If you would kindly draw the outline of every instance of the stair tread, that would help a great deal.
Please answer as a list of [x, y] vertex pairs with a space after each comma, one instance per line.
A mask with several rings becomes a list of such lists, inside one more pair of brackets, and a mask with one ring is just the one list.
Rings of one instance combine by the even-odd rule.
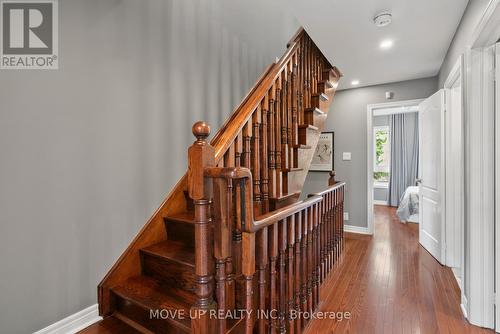
[[124, 322], [112, 316], [109, 316], [101, 320], [78, 332], [78, 334], [114, 334], [118, 333], [123, 334], [141, 334], [141, 332], [135, 329]]
[[193, 248], [181, 242], [172, 240], [167, 240], [142, 249], [141, 248], [141, 252], [160, 258], [171, 260], [194, 268], [195, 260], [195, 254]]
[[304, 129], [310, 129], [316, 131], [320, 130], [319, 129], [319, 128], [313, 125], [309, 124], [301, 124], [297, 127]]
[[321, 94], [314, 94], [311, 96], [319, 96], [319, 98], [323, 101], [328, 101], [329, 99], [327, 95], [323, 93], [319, 93]]
[[316, 108], [307, 108], [306, 107], [305, 112], [314, 112], [320, 115], [324, 115], [326, 113], [321, 110], [322, 109]]
[[280, 196], [281, 197], [271, 197], [268, 199], [275, 201], [282, 201], [301, 194], [299, 193], [301, 192], [294, 192], [289, 194], [288, 194]]
[[310, 145], [300, 144], [295, 144], [297, 145], [293, 145], [292, 148], [299, 149], [311, 149], [311, 146]]
[[190, 211], [186, 211], [188, 212], [183, 212], [171, 215], [167, 215], [164, 220], [173, 221], [184, 223], [194, 223], [194, 212]]
[[192, 292], [176, 289], [169, 286], [162, 285], [158, 280], [145, 276], [136, 276], [125, 281], [124, 283], [112, 288], [113, 293], [114, 293], [122, 298], [135, 303], [141, 307], [148, 310], [160, 310], [164, 309], [169, 310], [184, 310], [188, 312], [191, 306], [195, 303], [196, 297]]
[[280, 170], [285, 173], [296, 172], [303, 171], [303, 168], [289, 168], [287, 169], [286, 169]]
[[333, 88], [334, 86], [334, 84], [329, 80], [321, 80], [317, 83], [321, 84], [325, 84], [325, 85], [329, 87], [327, 88]]

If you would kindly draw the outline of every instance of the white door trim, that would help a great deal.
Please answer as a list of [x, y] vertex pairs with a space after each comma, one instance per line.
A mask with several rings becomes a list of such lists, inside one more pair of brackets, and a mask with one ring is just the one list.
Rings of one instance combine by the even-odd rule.
[[[373, 149], [372, 151], [373, 143], [373, 137], [372, 133], [373, 121], [373, 116], [377, 116], [386, 115], [409, 112], [415, 112], [415, 110], [397, 110], [398, 107], [410, 107], [417, 106], [425, 99], [414, 99], [410, 100], [373, 104], [367, 105], [367, 218], [368, 234], [374, 234], [373, 219], [373, 207], [374, 203], [373, 196]], [[395, 109], [394, 111], [390, 111], [391, 107]]]
[[[500, 227], [499, 223], [500, 213], [500, 88], [497, 83], [495, 87], [495, 161], [495, 208], [494, 218], [495, 242], [494, 240], [495, 248], [495, 304], [500, 305], [500, 297], [498, 292], [500, 285]], [[500, 45], [497, 44], [495, 52], [495, 76], [497, 79], [500, 74]], [[500, 332], [500, 308], [497, 306], [495, 310], [495, 326], [496, 332]]]
[[[445, 181], [451, 169], [458, 172], [462, 181], [465, 177], [464, 166], [465, 163], [464, 158], [464, 135], [465, 89], [464, 66], [464, 56], [460, 55], [444, 84], [446, 105], [445, 128], [445, 157], [448, 158], [449, 142], [458, 140], [462, 149], [459, 165], [457, 165], [445, 158]], [[458, 187], [457, 197], [451, 197], [447, 198], [447, 194], [451, 192], [449, 188], [450, 185], [445, 182], [444, 205], [445, 231], [445, 264], [453, 268], [455, 264], [450, 257], [450, 251], [460, 252], [459, 257], [460, 262], [459, 273], [459, 279], [456, 277], [463, 296], [464, 260], [464, 217], [465, 213], [464, 206], [464, 189], [463, 182], [457, 182], [454, 180], [454, 187]], [[459, 81], [461, 98], [461, 124], [459, 138], [449, 138], [449, 129], [454, 126], [451, 122], [452, 111], [450, 109], [450, 90], [457, 81]], [[459, 237], [454, 233], [456, 220], [446, 214], [450, 210], [453, 212], [459, 212]], [[453, 202], [451, 207], [447, 207], [447, 202], [448, 204], [451, 198]]]
[[[500, 270], [495, 264], [495, 243], [500, 248], [500, 240], [495, 240], [495, 211], [500, 209], [495, 202], [495, 191], [499, 191], [494, 181], [495, 173], [495, 160], [499, 158], [495, 153], [495, 132], [499, 133], [500, 129], [495, 123], [494, 87], [495, 83], [493, 70], [495, 59], [495, 52], [492, 48], [500, 35], [500, 0], [490, 0], [488, 5], [474, 31], [465, 53], [465, 84], [466, 88], [465, 115], [465, 185], [465, 233], [465, 280], [464, 284], [466, 295], [462, 297], [464, 312], [471, 323], [483, 327], [500, 329], [500, 307], [495, 313], [495, 270]], [[496, 278], [500, 284], [500, 277]]]
[[468, 49], [465, 55], [467, 95], [465, 121], [466, 126], [465, 141], [465, 172], [466, 178], [465, 201], [466, 205], [465, 220], [466, 224], [465, 253], [465, 295], [468, 301], [466, 310], [471, 324], [494, 329], [494, 270], [494, 181], [494, 160], [495, 156], [494, 133], [494, 47]]

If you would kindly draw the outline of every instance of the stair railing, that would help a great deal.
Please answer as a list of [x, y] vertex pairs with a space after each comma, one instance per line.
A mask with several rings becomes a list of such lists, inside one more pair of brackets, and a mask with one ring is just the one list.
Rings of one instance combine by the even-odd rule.
[[324, 80], [335, 87], [341, 76], [340, 72], [330, 64], [302, 27], [289, 43], [286, 52], [276, 63], [269, 66], [257, 83], [211, 140], [211, 144], [215, 150], [215, 162], [218, 167], [246, 167], [252, 171], [253, 178], [254, 198], [256, 214], [268, 212], [270, 199], [279, 198], [292, 192], [288, 183], [288, 172], [297, 166], [297, 150], [299, 146], [299, 125], [307, 123], [305, 110], [311, 107], [319, 92], [318, 83]]
[[[193, 307], [196, 313], [210, 314], [210, 310], [217, 310], [216, 314], [223, 314], [235, 308], [234, 299], [235, 284], [232, 263], [241, 268], [244, 295], [245, 333], [253, 333], [255, 326], [258, 333], [278, 332], [283, 333], [292, 330], [297, 333], [302, 332], [308, 318], [302, 315], [315, 311], [319, 303], [320, 285], [332, 269], [342, 247], [343, 233], [343, 209], [344, 183], [338, 183], [304, 201], [298, 202], [255, 218], [252, 172], [245, 167], [214, 167], [214, 149], [206, 140], [209, 133], [209, 127], [201, 121], [192, 126], [197, 140], [189, 150], [189, 163], [188, 181], [190, 194], [195, 206], [196, 274], [198, 302]], [[194, 319], [192, 325], [193, 333], [226, 333], [228, 329], [227, 319], [205, 316]], [[241, 232], [241, 255], [236, 259], [231, 258], [233, 228]], [[254, 278], [259, 288], [254, 292]], [[209, 208], [212, 202], [212, 213]]]

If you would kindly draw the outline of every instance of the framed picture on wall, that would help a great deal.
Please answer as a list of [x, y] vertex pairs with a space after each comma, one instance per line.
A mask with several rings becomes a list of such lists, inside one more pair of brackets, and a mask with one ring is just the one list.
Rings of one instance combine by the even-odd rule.
[[322, 132], [319, 139], [316, 149], [314, 153], [310, 168], [310, 171], [321, 171], [328, 172], [334, 170], [334, 132]]

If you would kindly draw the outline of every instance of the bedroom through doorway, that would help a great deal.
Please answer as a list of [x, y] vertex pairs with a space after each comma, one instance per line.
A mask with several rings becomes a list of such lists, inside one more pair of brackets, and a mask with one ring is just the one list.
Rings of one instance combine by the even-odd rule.
[[401, 222], [407, 224], [419, 224], [419, 210], [418, 187], [417, 183], [419, 164], [419, 105], [422, 100], [411, 100], [369, 105], [368, 109], [368, 155], [367, 159], [368, 181], [368, 224], [370, 232], [374, 233], [373, 218], [374, 206], [392, 207], [397, 208], [396, 215]]

